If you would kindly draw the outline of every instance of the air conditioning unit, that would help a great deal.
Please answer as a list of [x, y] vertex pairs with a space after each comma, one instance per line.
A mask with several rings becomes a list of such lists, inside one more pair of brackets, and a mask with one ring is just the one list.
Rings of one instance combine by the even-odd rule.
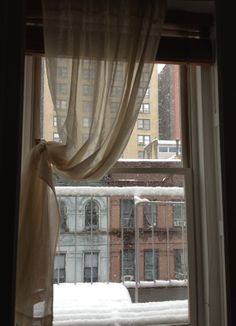
[[180, 220], [175, 220], [174, 222], [174, 226], [181, 227], [183, 226], [184, 228], [186, 225], [186, 221]]
[[124, 275], [123, 277], [123, 281], [134, 281], [134, 276], [132, 275]]

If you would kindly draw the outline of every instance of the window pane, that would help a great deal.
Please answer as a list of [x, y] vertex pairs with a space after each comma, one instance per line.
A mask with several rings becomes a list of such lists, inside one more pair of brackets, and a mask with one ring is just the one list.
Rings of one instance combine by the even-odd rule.
[[[169, 169], [168, 173], [119, 173], [108, 172], [100, 181], [88, 181], [66, 180], [54, 174], [54, 178], [61, 216], [61, 225], [57, 248], [58, 254], [64, 254], [64, 263], [55, 260], [54, 281], [79, 284], [86, 282], [94, 282], [121, 285], [127, 289], [132, 304], [152, 303], [157, 305], [155, 309], [157, 316], [160, 310], [158, 304], [166, 301], [168, 306], [174, 307], [176, 301], [180, 301], [185, 308], [181, 323], [189, 322], [188, 305], [189, 286], [188, 281], [188, 265], [187, 220], [185, 192], [185, 175], [172, 173], [171, 168], [182, 168], [182, 150], [180, 117], [179, 66], [167, 65], [161, 70], [155, 65], [148, 89], [139, 87], [138, 92], [144, 96], [135, 126], [121, 159], [115, 164], [122, 167], [122, 162], [131, 169], [159, 167]], [[93, 110], [94, 80], [90, 85], [88, 79], [94, 75], [94, 66], [91, 60], [85, 60], [82, 73], [84, 78], [80, 90], [83, 101], [81, 109], [83, 113], [80, 120], [80, 126], [83, 131], [83, 143], [89, 138], [90, 115]], [[52, 104], [47, 103], [49, 91], [46, 85], [43, 89], [42, 117], [46, 119], [42, 129], [43, 133], [42, 138], [60, 141], [53, 116], [55, 116]], [[118, 81], [111, 89], [111, 97], [107, 103], [111, 120], [115, 118], [115, 114], [120, 108], [116, 96], [120, 94], [121, 89]], [[69, 100], [66, 95], [67, 91], [63, 86], [58, 86], [61, 95], [56, 103], [57, 110], [61, 108], [57, 122], [65, 118]], [[122, 78], [122, 64], [120, 64], [118, 75]], [[58, 80], [58, 85], [63, 84], [61, 76]], [[150, 161], [145, 165], [145, 160]]]

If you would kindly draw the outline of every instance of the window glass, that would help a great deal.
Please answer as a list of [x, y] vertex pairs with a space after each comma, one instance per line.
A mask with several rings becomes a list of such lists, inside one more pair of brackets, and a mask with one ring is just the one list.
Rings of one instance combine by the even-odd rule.
[[84, 282], [97, 282], [98, 280], [98, 253], [93, 253], [89, 252], [84, 254]]
[[[182, 140], [180, 100], [179, 65], [164, 65], [160, 68], [155, 65], [148, 89], [140, 87], [138, 91], [143, 97], [136, 123], [125, 148], [115, 167], [100, 180], [93, 181], [81, 180], [66, 180], [54, 174], [54, 181], [58, 198], [61, 217], [60, 235], [58, 240], [57, 251], [59, 255], [64, 254], [64, 265], [55, 257], [55, 266], [64, 266], [54, 268], [54, 281], [79, 284], [86, 283], [122, 284], [127, 290], [132, 304], [155, 304], [155, 316], [159, 316], [160, 304], [165, 301], [166, 305], [182, 313], [182, 308], [174, 308], [178, 300], [183, 308], [181, 323], [188, 323], [190, 319], [189, 312], [189, 295], [190, 291], [189, 280], [188, 251], [189, 240], [187, 235], [190, 216], [186, 209], [186, 190], [185, 185], [190, 183], [182, 163]], [[89, 136], [90, 116], [94, 103], [92, 98], [93, 86], [88, 84], [88, 78], [94, 75], [94, 66], [91, 60], [85, 60], [82, 71], [84, 81], [81, 87], [81, 95], [84, 100], [81, 109], [85, 115], [81, 117], [80, 123], [83, 130], [82, 139], [85, 143]], [[42, 115], [45, 119], [42, 131], [42, 138], [60, 141], [53, 116], [53, 106], [49, 103], [46, 90], [42, 87]], [[121, 90], [118, 83], [111, 87], [111, 98], [108, 103], [111, 115], [107, 118], [112, 119], [119, 108], [116, 99]], [[65, 119], [68, 103], [63, 95], [56, 103], [57, 108], [61, 110], [59, 119]], [[122, 63], [119, 63], [118, 75], [123, 78]], [[63, 87], [58, 86], [58, 90], [63, 91]], [[168, 317], [165, 324], [168, 325]], [[118, 173], [120, 167], [122, 172]]]
[[99, 225], [99, 209], [98, 204], [93, 200], [91, 200], [86, 204], [85, 209], [85, 228], [88, 230], [92, 229], [90, 228], [92, 227], [93, 229], [97, 229]]

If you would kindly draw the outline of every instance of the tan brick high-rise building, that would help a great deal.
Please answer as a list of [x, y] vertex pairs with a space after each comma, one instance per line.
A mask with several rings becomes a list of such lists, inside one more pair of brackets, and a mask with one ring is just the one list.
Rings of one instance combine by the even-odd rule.
[[[121, 157], [123, 158], [130, 159], [144, 158], [144, 147], [158, 137], [158, 79], [157, 66], [155, 64], [149, 85], [140, 108], [140, 110], [137, 121], [134, 128], [129, 141]], [[68, 96], [69, 92], [67, 89], [68, 67], [66, 62], [61, 59], [59, 68], [57, 66], [57, 89], [56, 89], [58, 100], [57, 98], [56, 105], [57, 109], [60, 115], [57, 119], [53, 107], [46, 76], [46, 71], [44, 63], [42, 69], [44, 70], [43, 77], [44, 78], [42, 87], [43, 91], [42, 112], [43, 110], [43, 127], [42, 138], [43, 138], [49, 141], [53, 140], [57, 141], [59, 138], [57, 127], [58, 119], [61, 119], [62, 124], [66, 113], [68, 102]], [[83, 101], [83, 108], [84, 116], [81, 123], [82, 133], [86, 136], [86, 130], [89, 126], [89, 118], [87, 114], [91, 109], [90, 90], [86, 82], [86, 74], [88, 70], [86, 67], [83, 67], [84, 80], [82, 85], [81, 85]], [[114, 95], [114, 102], [110, 102], [111, 108], [111, 115], [114, 108], [111, 107], [116, 103]], [[139, 91], [143, 91], [141, 87]]]

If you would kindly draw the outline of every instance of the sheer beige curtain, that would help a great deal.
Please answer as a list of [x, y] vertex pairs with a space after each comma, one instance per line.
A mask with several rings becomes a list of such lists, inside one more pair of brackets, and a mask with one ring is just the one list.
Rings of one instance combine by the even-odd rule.
[[[165, 0], [132, 1], [128, 0], [60, 0], [44, 0], [43, 5], [44, 41], [48, 82], [56, 116], [59, 138], [58, 142], [42, 142], [33, 148], [22, 177], [22, 181], [17, 269], [16, 314], [17, 325], [34, 325], [35, 320], [40, 325], [52, 325], [53, 263], [58, 233], [58, 209], [52, 179], [52, 169], [61, 176], [71, 179], [99, 179], [107, 172], [120, 156], [126, 145], [136, 121], [140, 106], [148, 86], [157, 52], [165, 11]], [[62, 69], [66, 74], [66, 83], [61, 84], [60, 76]], [[63, 99], [65, 105], [63, 115], [59, 103]]]

